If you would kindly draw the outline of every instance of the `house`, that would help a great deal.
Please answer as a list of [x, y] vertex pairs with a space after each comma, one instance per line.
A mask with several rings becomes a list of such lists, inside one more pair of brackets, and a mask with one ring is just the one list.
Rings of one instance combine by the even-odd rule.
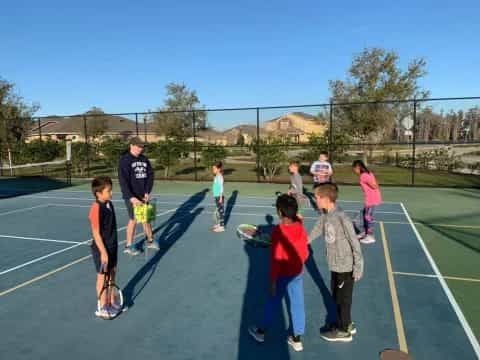
[[85, 142], [85, 125], [89, 141], [100, 141], [100, 138], [107, 137], [119, 137], [126, 139], [137, 135], [150, 141], [157, 141], [161, 138], [155, 132], [151, 124], [145, 124], [139, 121], [138, 125], [133, 121], [125, 117], [108, 115], [94, 116], [85, 116], [79, 116], [63, 117], [53, 116], [42, 118], [40, 123], [35, 122], [28, 134], [27, 141], [42, 138], [56, 141], [67, 140], [74, 142]]
[[[233, 145], [237, 145], [241, 135], [243, 138], [244, 145], [249, 145], [253, 143], [257, 136], [257, 126], [255, 125], [243, 124], [227, 130], [223, 132], [223, 133], [226, 138], [228, 144]], [[264, 129], [260, 128], [259, 130], [261, 138], [267, 135]]]
[[279, 136], [287, 138], [294, 143], [303, 143], [308, 142], [309, 136], [313, 134], [318, 135], [323, 135], [326, 131], [328, 127], [326, 122], [315, 116], [301, 112], [294, 112], [279, 117], [266, 122], [264, 128], [269, 135], [275, 136]]

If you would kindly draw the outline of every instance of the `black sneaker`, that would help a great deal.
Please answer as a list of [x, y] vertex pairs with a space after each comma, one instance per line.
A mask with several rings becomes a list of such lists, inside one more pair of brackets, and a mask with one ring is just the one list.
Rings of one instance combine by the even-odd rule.
[[351, 342], [352, 340], [352, 336], [350, 332], [346, 332], [339, 330], [335, 329], [335, 330], [326, 331], [321, 333], [321, 337], [325, 340], [331, 342]]

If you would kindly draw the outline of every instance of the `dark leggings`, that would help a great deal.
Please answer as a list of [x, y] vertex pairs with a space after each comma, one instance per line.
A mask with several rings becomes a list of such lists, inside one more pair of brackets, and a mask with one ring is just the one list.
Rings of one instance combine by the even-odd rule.
[[222, 197], [215, 197], [215, 201], [217, 209], [218, 217], [218, 225], [222, 226], [226, 225], [224, 223], [225, 216], [224, 207], [224, 202]]

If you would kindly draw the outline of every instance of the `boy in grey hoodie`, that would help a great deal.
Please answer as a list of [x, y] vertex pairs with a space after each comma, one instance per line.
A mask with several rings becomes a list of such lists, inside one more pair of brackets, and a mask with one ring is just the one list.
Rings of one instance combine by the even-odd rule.
[[315, 197], [318, 208], [323, 212], [309, 235], [309, 242], [323, 235], [325, 239], [328, 266], [331, 273], [331, 287], [332, 295], [337, 306], [337, 323], [321, 333], [322, 338], [328, 341], [339, 342], [352, 342], [352, 335], [357, 332], [351, 320], [351, 308], [354, 282], [360, 280], [363, 274], [363, 258], [360, 243], [356, 235], [352, 222], [347, 216], [344, 211], [337, 207], [336, 203], [338, 192], [336, 184], [326, 183], [318, 186], [315, 190]]

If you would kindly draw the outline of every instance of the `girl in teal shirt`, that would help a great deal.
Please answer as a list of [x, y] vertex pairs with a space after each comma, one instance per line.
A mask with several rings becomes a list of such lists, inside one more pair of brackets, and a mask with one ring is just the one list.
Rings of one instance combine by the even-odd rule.
[[225, 232], [225, 225], [224, 220], [225, 216], [224, 205], [224, 185], [223, 170], [223, 166], [222, 162], [217, 162], [212, 166], [212, 171], [215, 177], [213, 183], [212, 190], [217, 210], [217, 223], [214, 225], [213, 230], [215, 232]]

